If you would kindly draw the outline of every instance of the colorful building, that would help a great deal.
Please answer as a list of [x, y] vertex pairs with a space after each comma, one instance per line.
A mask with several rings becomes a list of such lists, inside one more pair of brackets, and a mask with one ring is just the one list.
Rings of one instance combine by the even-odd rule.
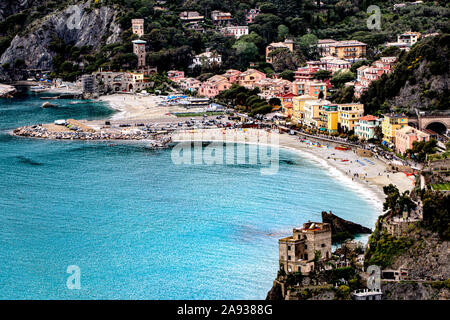
[[319, 123], [320, 130], [325, 131], [329, 133], [337, 132], [338, 130], [338, 115], [339, 113], [338, 109], [338, 105], [321, 105], [319, 108], [320, 125]]
[[255, 9], [250, 9], [246, 14], [246, 20], [247, 24], [249, 24], [253, 23], [255, 19], [260, 13], [261, 12], [259, 8], [253, 8]]
[[314, 100], [318, 99], [314, 97], [309, 95], [299, 95], [301, 96], [297, 96], [293, 97], [292, 116], [292, 122], [297, 123], [302, 123], [304, 119], [304, 106], [306, 101]]
[[211, 19], [215, 25], [223, 25], [228, 23], [231, 22], [232, 18], [232, 17], [231, 13], [227, 12], [223, 12], [216, 10], [215, 10], [211, 12]]
[[266, 74], [255, 69], [247, 69], [246, 71], [241, 73], [238, 77], [238, 84], [247, 88], [252, 89], [255, 87], [255, 83], [260, 80], [266, 78]]
[[402, 114], [385, 114], [383, 119], [382, 121], [382, 125], [383, 141], [386, 143], [391, 144], [395, 144], [396, 131], [407, 126], [408, 126], [408, 118], [406, 115]]
[[229, 89], [232, 85], [228, 80], [226, 77], [220, 75], [216, 75], [203, 82], [200, 86], [198, 92], [200, 96], [209, 97], [207, 98], [212, 98], [216, 96], [222, 91]]
[[301, 95], [309, 95], [318, 98], [321, 96], [321, 98], [326, 98], [327, 96], [327, 85], [325, 82], [307, 81], [305, 82], [297, 80], [293, 82], [292, 87], [292, 91], [294, 94]]
[[396, 130], [395, 135], [395, 149], [397, 153], [403, 154], [409, 149], [413, 149], [413, 143], [416, 141], [429, 141], [431, 136], [427, 133], [414, 128], [409, 126], [404, 126], [404, 127]]
[[366, 50], [367, 46], [366, 44], [356, 40], [350, 40], [346, 41], [337, 41], [329, 45], [329, 51], [330, 55], [337, 57], [341, 59], [353, 61], [362, 58], [366, 55]]
[[339, 104], [339, 111], [338, 120], [340, 127], [343, 132], [353, 131], [358, 123], [359, 118], [363, 116], [364, 112], [364, 105], [359, 103], [349, 103], [347, 104]]
[[317, 128], [321, 128], [322, 119], [321, 117], [320, 110], [325, 106], [331, 105], [330, 101], [321, 99], [316, 99], [318, 100], [306, 100], [304, 104], [304, 115], [303, 124], [310, 127]]
[[184, 78], [185, 75], [183, 71], [173, 70], [171, 70], [167, 72], [167, 76], [169, 80], [176, 82], [181, 79]]
[[278, 97], [281, 101], [281, 106], [284, 114], [288, 116], [288, 117], [292, 117], [293, 109], [293, 99], [296, 95], [292, 93], [285, 93], [287, 94], [282, 94], [278, 95]]
[[375, 129], [381, 125], [381, 119], [376, 117], [372, 115], [366, 115], [366, 116], [359, 118], [358, 124], [356, 125], [354, 130], [356, 135], [361, 139], [368, 140], [377, 138]]
[[284, 48], [286, 48], [290, 51], [288, 52], [293, 52], [294, 50], [294, 41], [289, 39], [287, 39], [283, 42], [273, 43], [269, 44], [266, 48], [266, 62], [268, 63], [272, 63], [273, 61], [272, 56], [269, 54], [272, 52], [277, 49]]

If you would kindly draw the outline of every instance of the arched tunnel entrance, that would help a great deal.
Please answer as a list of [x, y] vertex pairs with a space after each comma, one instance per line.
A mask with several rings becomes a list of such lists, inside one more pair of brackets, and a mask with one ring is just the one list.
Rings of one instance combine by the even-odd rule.
[[439, 122], [433, 122], [429, 124], [428, 124], [426, 128], [426, 129], [431, 130], [441, 135], [443, 135], [446, 133], [447, 129], [445, 125], [443, 123]]

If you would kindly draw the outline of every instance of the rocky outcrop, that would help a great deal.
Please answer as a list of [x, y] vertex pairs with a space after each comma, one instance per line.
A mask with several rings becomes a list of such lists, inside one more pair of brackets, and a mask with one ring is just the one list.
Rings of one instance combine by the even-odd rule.
[[276, 281], [275, 280], [273, 286], [270, 290], [267, 295], [266, 300], [284, 300], [283, 295], [282, 288], [280, 284]]
[[13, 15], [20, 12], [33, 6], [38, 6], [44, 3], [49, 0], [2, 0], [0, 3], [0, 21], [1, 21], [5, 20], [8, 16]]
[[347, 232], [353, 235], [356, 234], [365, 234], [372, 233], [372, 230], [368, 228], [358, 224], [343, 219], [331, 213], [331, 211], [328, 213], [324, 211], [322, 213], [322, 221], [325, 223], [330, 223], [332, 230], [332, 234]]
[[450, 292], [449, 288], [445, 287], [439, 287], [434, 284], [430, 283], [404, 282], [383, 282], [381, 287], [383, 294], [382, 299], [385, 300], [446, 300], [450, 299]]
[[6, 85], [0, 84], [0, 98], [4, 98], [11, 97], [16, 91], [15, 87], [8, 85]]
[[119, 39], [121, 31], [120, 27], [115, 21], [117, 13], [114, 9], [104, 6], [94, 10], [90, 8], [91, 1], [87, 1], [68, 7], [65, 9], [47, 16], [31, 24], [23, 36], [16, 35], [12, 41], [10, 46], [0, 58], [0, 65], [8, 63], [12, 66], [17, 59], [23, 59], [28, 69], [52, 70], [52, 59], [55, 54], [49, 47], [49, 45], [55, 35], [66, 43], [72, 44], [78, 47], [85, 46], [92, 46], [95, 50], [106, 38], [106, 44], [117, 42]]

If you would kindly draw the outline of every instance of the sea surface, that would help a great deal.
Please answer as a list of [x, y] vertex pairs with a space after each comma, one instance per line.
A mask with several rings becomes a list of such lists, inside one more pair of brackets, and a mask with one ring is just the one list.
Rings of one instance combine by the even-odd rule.
[[[274, 175], [261, 175], [260, 166], [247, 164], [207, 165], [174, 165], [170, 150], [151, 151], [144, 143], [118, 143], [113, 146], [107, 142], [57, 141], [36, 140], [11, 136], [10, 131], [19, 126], [50, 122], [59, 119], [97, 119], [111, 116], [114, 112], [102, 103], [69, 104], [70, 100], [54, 100], [58, 108], [42, 109], [38, 93], [0, 101], [0, 299], [264, 299], [277, 273], [278, 238], [291, 234], [292, 228], [310, 220], [321, 221], [320, 211], [331, 210], [337, 215], [372, 228], [379, 214], [368, 194], [350, 187], [312, 160], [287, 150], [280, 150], [279, 172]], [[67, 282], [69, 277], [68, 266], [76, 266], [80, 271], [80, 289], [68, 289]]]

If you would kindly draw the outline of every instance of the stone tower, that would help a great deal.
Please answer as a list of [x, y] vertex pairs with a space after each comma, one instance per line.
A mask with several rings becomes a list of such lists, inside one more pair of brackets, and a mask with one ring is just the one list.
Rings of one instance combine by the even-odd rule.
[[138, 58], [138, 67], [144, 67], [146, 64], [146, 51], [145, 44], [146, 46], [146, 41], [140, 40], [134, 40], [133, 43], [133, 50], [134, 54], [136, 54]]
[[144, 33], [144, 19], [132, 19], [132, 28], [133, 34], [135, 34], [139, 36], [140, 38]]

